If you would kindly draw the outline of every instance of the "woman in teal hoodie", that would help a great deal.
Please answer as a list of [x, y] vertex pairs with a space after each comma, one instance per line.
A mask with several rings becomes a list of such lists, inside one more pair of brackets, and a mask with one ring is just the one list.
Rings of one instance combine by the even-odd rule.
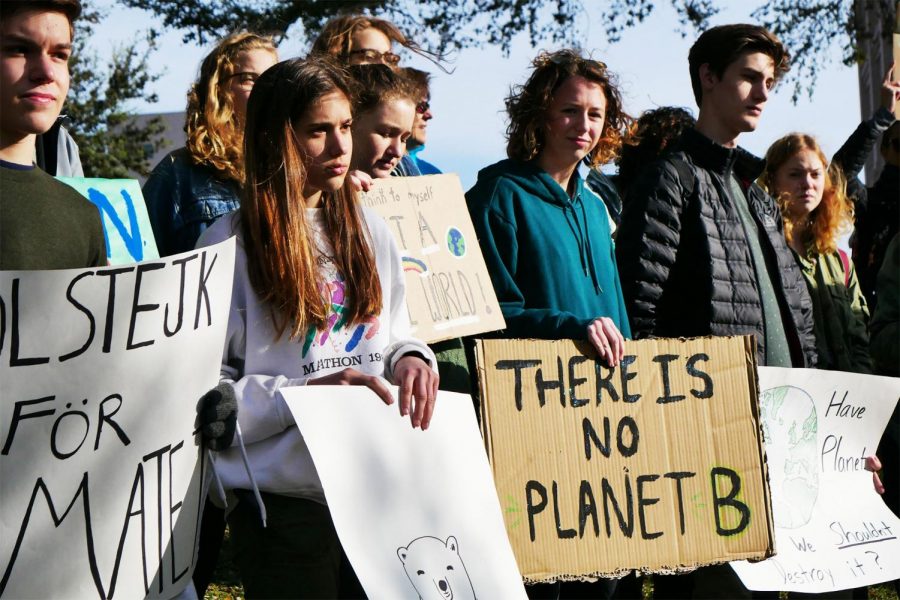
[[507, 159], [480, 170], [476, 184], [465, 196], [507, 326], [502, 335], [515, 338], [572, 339], [589, 340], [609, 365], [619, 364], [624, 355], [624, 338], [631, 336], [618, 275], [608, 216], [602, 201], [585, 185], [576, 167], [583, 162], [595, 167], [610, 161], [618, 151], [629, 118], [623, 111], [619, 91], [603, 63], [582, 58], [576, 51], [566, 50], [538, 55], [530, 79], [505, 101], [509, 115]]

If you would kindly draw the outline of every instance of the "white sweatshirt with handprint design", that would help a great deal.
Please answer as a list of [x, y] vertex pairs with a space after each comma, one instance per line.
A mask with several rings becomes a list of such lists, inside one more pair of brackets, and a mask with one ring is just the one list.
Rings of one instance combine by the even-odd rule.
[[[349, 368], [392, 381], [392, 370], [397, 360], [407, 353], [416, 352], [424, 355], [436, 371], [436, 359], [426, 344], [411, 337], [409, 316], [405, 300], [405, 284], [399, 251], [384, 221], [373, 211], [363, 207], [362, 212], [371, 236], [383, 297], [382, 313], [365, 323], [348, 327], [341, 321], [344, 298], [344, 283], [331, 259], [333, 248], [325, 233], [321, 209], [307, 209], [307, 215], [319, 252], [319, 264], [331, 295], [333, 314], [325, 331], [312, 330], [302, 338], [291, 341], [287, 332], [277, 339], [269, 308], [260, 301], [249, 280], [238, 212], [222, 218], [203, 233], [197, 245], [206, 247], [237, 235], [233, 292], [221, 376], [234, 386], [238, 404], [238, 418], [252, 471], [260, 490], [288, 496], [306, 498], [325, 503], [322, 487], [305, 443], [279, 390]], [[237, 446], [219, 454], [215, 467], [226, 489], [252, 489]], [[323, 388], [323, 402], [327, 402], [327, 388]], [[382, 401], [372, 392], [373, 403]]]

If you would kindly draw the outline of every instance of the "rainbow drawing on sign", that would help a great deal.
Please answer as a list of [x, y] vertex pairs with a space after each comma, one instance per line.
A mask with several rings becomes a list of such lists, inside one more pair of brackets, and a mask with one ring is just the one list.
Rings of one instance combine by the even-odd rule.
[[404, 256], [402, 258], [403, 271], [412, 271], [424, 276], [428, 271], [428, 267], [426, 263], [421, 260], [412, 257]]

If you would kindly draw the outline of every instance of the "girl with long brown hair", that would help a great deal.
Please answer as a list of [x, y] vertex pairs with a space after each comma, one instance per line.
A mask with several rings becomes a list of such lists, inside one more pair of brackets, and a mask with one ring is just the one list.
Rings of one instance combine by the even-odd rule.
[[238, 419], [269, 524], [262, 527], [260, 511], [238, 451], [223, 451], [216, 466], [225, 486], [241, 500], [228, 519], [238, 549], [237, 562], [248, 597], [332, 597], [360, 592], [338, 541], [311, 457], [279, 390], [292, 385], [364, 385], [388, 405], [395, 401], [381, 378], [400, 386], [399, 413], [409, 416], [413, 427], [428, 428], [438, 385], [434, 355], [423, 342], [410, 338], [401, 257], [385, 223], [373, 212], [361, 207], [348, 176], [352, 147], [351, 89], [343, 71], [325, 59], [289, 60], [270, 68], [256, 83], [248, 105], [245, 138], [246, 183], [240, 211], [222, 219], [202, 234], [200, 245], [212, 244], [237, 235], [237, 253], [231, 312], [222, 369], [223, 379], [233, 385], [238, 403]]

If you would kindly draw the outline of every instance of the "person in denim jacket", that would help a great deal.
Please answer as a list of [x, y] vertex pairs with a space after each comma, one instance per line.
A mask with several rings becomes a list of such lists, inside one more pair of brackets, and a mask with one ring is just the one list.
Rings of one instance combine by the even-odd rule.
[[[198, 79], [189, 91], [186, 118], [187, 145], [170, 153], [155, 167], [142, 189], [160, 256], [168, 256], [192, 250], [201, 234], [219, 218], [239, 208], [241, 188], [244, 179], [243, 136], [247, 103], [254, 84], [262, 73], [277, 62], [277, 53], [272, 38], [242, 31], [223, 38], [202, 63]], [[225, 528], [224, 512], [207, 500], [204, 510], [197, 563], [193, 578], [198, 597], [202, 598], [213, 574]]]
[[189, 91], [186, 118], [187, 146], [169, 153], [153, 170], [142, 189], [160, 256], [167, 256], [192, 250], [201, 233], [220, 217], [238, 208], [243, 177], [243, 130], [247, 101], [256, 79], [268, 68], [277, 62], [277, 54], [272, 38], [248, 32], [239, 32], [224, 38], [203, 61], [198, 79]]

